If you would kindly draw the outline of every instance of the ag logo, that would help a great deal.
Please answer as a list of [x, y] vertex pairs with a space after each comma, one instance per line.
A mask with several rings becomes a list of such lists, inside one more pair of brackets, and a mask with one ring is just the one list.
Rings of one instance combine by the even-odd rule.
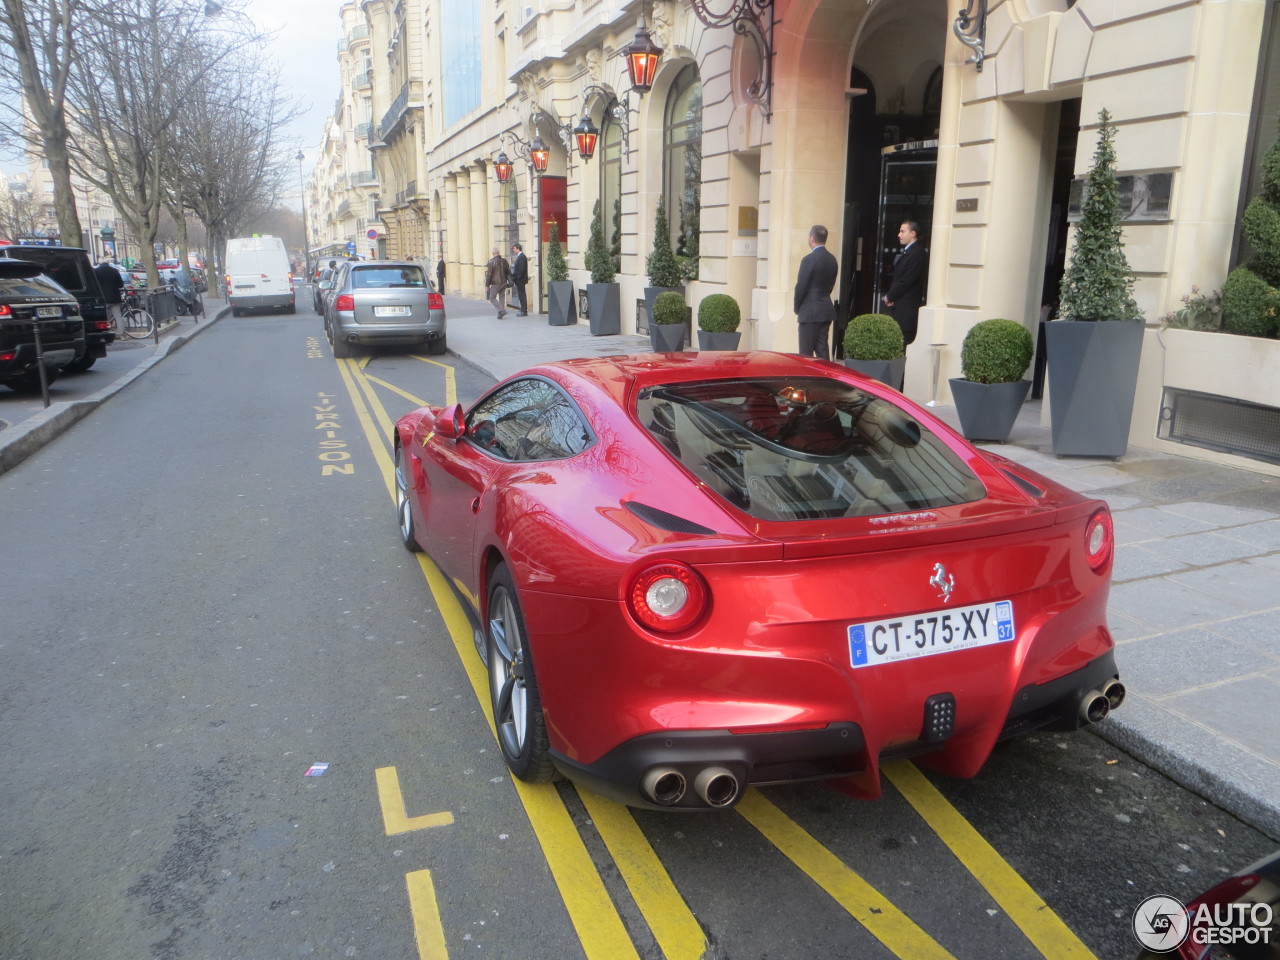
[[1173, 952], [1187, 939], [1190, 923], [1184, 905], [1176, 899], [1168, 896], [1158, 895], [1147, 898], [1138, 905], [1133, 918], [1133, 933], [1142, 946], [1154, 952]]

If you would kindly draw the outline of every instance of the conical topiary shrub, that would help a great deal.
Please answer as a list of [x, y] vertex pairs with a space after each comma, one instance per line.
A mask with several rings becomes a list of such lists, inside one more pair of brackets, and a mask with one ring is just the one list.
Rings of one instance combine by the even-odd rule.
[[548, 325], [570, 325], [577, 323], [577, 312], [572, 283], [569, 279], [568, 266], [559, 240], [558, 223], [551, 221], [546, 257], [548, 305]]

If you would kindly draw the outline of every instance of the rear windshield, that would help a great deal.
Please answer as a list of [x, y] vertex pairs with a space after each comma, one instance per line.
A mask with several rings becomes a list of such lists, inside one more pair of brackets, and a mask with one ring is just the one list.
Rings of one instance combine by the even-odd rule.
[[844, 383], [823, 377], [792, 380], [731, 380], [658, 386], [641, 391], [637, 407], [638, 419], [665, 448], [717, 494], [742, 511], [762, 520], [798, 520], [876, 515], [920, 510], [974, 501], [986, 494], [981, 482], [943, 442], [897, 406]]
[[410, 265], [401, 267], [374, 266], [354, 268], [352, 272], [352, 287], [356, 289], [403, 287], [416, 287], [420, 288], [425, 286], [425, 275], [420, 267]]
[[21, 259], [40, 264], [44, 272], [50, 276], [67, 291], [74, 293], [82, 293], [86, 291], [87, 283], [82, 268], [85, 263], [75, 256], [70, 256], [64, 253], [45, 253], [41, 251], [24, 249], [21, 254]]
[[27, 278], [0, 278], [0, 299], [32, 298], [36, 297], [69, 302], [67, 293], [42, 276]]

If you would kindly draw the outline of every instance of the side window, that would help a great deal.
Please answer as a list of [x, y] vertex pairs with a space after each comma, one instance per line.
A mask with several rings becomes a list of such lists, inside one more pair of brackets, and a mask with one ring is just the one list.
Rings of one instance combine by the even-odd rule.
[[481, 401], [467, 415], [467, 439], [501, 459], [521, 462], [564, 458], [580, 452], [590, 443], [591, 433], [576, 407], [554, 386], [546, 380], [531, 378], [513, 382]]

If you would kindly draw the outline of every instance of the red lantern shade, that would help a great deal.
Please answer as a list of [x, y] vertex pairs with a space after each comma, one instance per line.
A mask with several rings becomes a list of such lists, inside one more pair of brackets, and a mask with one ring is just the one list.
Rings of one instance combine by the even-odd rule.
[[642, 19], [633, 41], [622, 49], [627, 62], [632, 88], [641, 94], [648, 92], [652, 87], [658, 63], [663, 50], [653, 42], [650, 32]]
[[599, 135], [599, 131], [592, 122], [589, 116], [584, 116], [573, 132], [576, 138], [578, 151], [583, 161], [589, 161], [593, 157]]
[[495, 170], [497, 178], [500, 183], [505, 183], [509, 181], [512, 171], [512, 165], [504, 150], [499, 154], [495, 162]]
[[536, 136], [530, 146], [529, 157], [534, 170], [538, 173], [543, 173], [547, 170], [549, 161], [549, 150], [547, 146], [540, 136]]

